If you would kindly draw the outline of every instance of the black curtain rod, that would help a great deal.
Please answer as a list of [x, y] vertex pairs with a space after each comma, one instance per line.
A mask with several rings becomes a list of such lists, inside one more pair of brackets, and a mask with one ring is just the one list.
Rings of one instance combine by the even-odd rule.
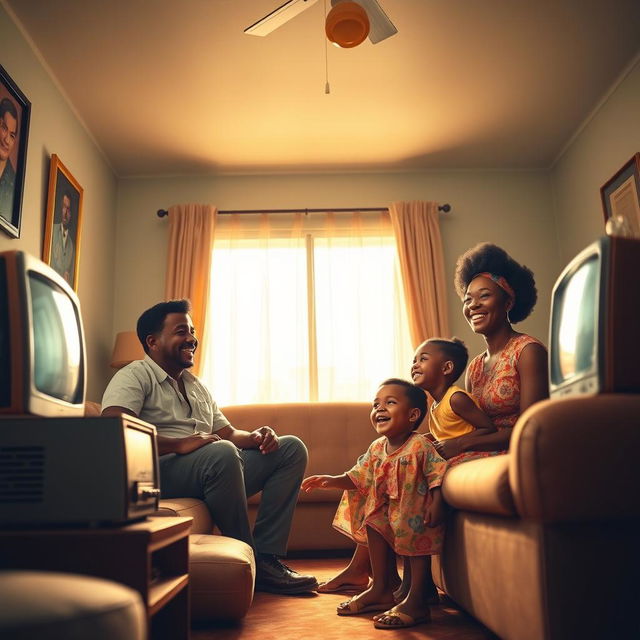
[[[281, 209], [267, 210], [263, 209], [259, 210], [220, 210], [216, 213], [223, 215], [232, 214], [254, 214], [289, 213], [315, 213], [338, 212], [381, 212], [388, 211], [388, 207], [376, 207], [372, 208], [332, 208], [310, 209]], [[439, 205], [437, 210], [447, 213], [451, 210], [451, 206], [448, 204]], [[160, 208], [157, 212], [157, 217], [163, 217], [168, 216], [168, 211]]]

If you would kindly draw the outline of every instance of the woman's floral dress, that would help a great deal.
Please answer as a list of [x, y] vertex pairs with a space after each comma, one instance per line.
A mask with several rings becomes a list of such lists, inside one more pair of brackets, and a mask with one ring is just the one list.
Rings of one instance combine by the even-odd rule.
[[379, 532], [397, 554], [405, 556], [431, 555], [440, 553], [443, 536], [443, 526], [425, 527], [424, 520], [427, 506], [431, 500], [430, 489], [440, 486], [447, 464], [437, 452], [429, 440], [420, 434], [413, 433], [399, 449], [390, 454], [386, 453], [386, 437], [376, 439], [347, 474], [356, 485], [356, 489], [344, 492], [333, 522], [334, 527], [360, 544], [367, 544], [366, 529], [367, 525]]
[[[467, 371], [467, 376], [470, 387], [470, 393], [476, 400], [479, 406], [489, 417], [498, 430], [505, 428], [513, 427], [520, 415], [520, 378], [517, 367], [522, 352], [525, 347], [532, 343], [539, 344], [544, 347], [540, 341], [525, 334], [516, 334], [507, 343], [491, 367], [485, 371], [484, 362], [486, 352], [481, 353], [470, 362]], [[506, 449], [501, 451], [465, 452], [448, 460], [448, 465], [453, 466], [472, 459], [506, 453]]]

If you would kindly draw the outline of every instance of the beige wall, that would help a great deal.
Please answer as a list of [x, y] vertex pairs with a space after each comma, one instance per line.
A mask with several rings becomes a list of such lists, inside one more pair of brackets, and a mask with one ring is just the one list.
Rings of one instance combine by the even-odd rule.
[[[534, 270], [540, 299], [532, 317], [517, 327], [547, 341], [550, 291], [563, 266], [580, 250], [605, 231], [599, 193], [600, 186], [640, 148], [640, 61], [636, 58], [585, 123], [576, 123], [577, 133], [551, 170], [522, 172], [438, 171], [420, 173], [230, 176], [124, 180], [119, 183], [117, 253], [114, 332], [132, 328], [139, 312], [162, 298], [166, 256], [167, 222], [156, 217], [155, 211], [177, 203], [198, 202], [212, 203], [221, 208], [266, 208], [383, 206], [395, 200], [425, 199], [451, 203], [453, 210], [441, 217], [447, 280], [451, 283], [456, 256], [478, 241], [491, 241], [504, 247], [517, 259]], [[452, 332], [465, 339], [472, 354], [483, 349], [482, 340], [471, 334], [461, 316], [459, 303], [451, 288], [448, 301]]]
[[[518, 327], [546, 341], [548, 330], [549, 295], [560, 267], [547, 171], [511, 172], [446, 171], [418, 173], [232, 176], [122, 180], [119, 185], [114, 331], [133, 329], [139, 312], [163, 298], [168, 221], [156, 217], [156, 210], [179, 203], [194, 202], [212, 203], [222, 209], [352, 207], [385, 206], [396, 200], [429, 199], [452, 204], [452, 211], [441, 216], [447, 281], [452, 283], [455, 260], [460, 253], [479, 241], [490, 241], [505, 247], [513, 256], [533, 269], [538, 283], [540, 301], [532, 317]], [[483, 341], [472, 334], [463, 319], [451, 285], [448, 301], [452, 332], [467, 341], [471, 354], [483, 349]]]
[[[132, 328], [140, 311], [163, 297], [168, 222], [155, 216], [156, 209], [191, 201], [212, 203], [221, 208], [264, 208], [384, 206], [395, 200], [425, 199], [451, 203], [453, 210], [441, 218], [448, 283], [452, 281], [455, 258], [468, 247], [485, 240], [498, 243], [535, 271], [540, 301], [532, 317], [518, 327], [547, 341], [550, 290], [564, 263], [604, 231], [598, 188], [634, 153], [640, 149], [640, 129], [636, 123], [640, 109], [640, 66], [638, 59], [582, 128], [550, 171], [435, 171], [420, 173], [289, 175], [230, 175], [117, 180], [101, 153], [18, 28], [0, 4], [0, 35], [3, 45], [2, 64], [32, 102], [21, 238], [14, 240], [0, 232], [0, 250], [19, 249], [41, 256], [50, 153], [57, 153], [85, 189], [84, 218], [80, 259], [79, 292], [87, 336], [90, 398], [98, 399], [111, 373], [107, 365], [115, 332]], [[471, 334], [461, 316], [460, 305], [451, 288], [448, 300], [452, 332], [466, 340], [472, 353], [482, 350], [482, 341]]]
[[604, 219], [600, 197], [600, 187], [640, 149], [640, 56], [638, 56], [590, 119], [584, 126], [556, 164], [552, 172], [552, 181], [558, 225], [559, 239], [562, 262], [566, 263], [583, 248], [604, 233]]
[[81, 302], [86, 336], [88, 363], [88, 397], [95, 398], [103, 389], [110, 373], [107, 364], [111, 347], [113, 295], [113, 274], [115, 230], [116, 182], [113, 172], [31, 48], [2, 6], [0, 6], [0, 41], [2, 45], [2, 65], [32, 104], [22, 214], [21, 237], [14, 240], [0, 231], [0, 251], [20, 249], [41, 258], [50, 155], [55, 152], [84, 189], [84, 210], [80, 254], [78, 294]]

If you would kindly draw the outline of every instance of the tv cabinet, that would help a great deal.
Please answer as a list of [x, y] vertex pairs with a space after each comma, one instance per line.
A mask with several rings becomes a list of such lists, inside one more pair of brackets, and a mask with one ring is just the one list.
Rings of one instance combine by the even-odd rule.
[[0, 567], [8, 569], [35, 569], [85, 574], [109, 579], [132, 587], [140, 593], [147, 612], [149, 638], [155, 640], [187, 640], [189, 636], [188, 553], [188, 539], [192, 518], [178, 517], [153, 517], [146, 520], [124, 526], [80, 529], [61, 528], [6, 530], [0, 532]]

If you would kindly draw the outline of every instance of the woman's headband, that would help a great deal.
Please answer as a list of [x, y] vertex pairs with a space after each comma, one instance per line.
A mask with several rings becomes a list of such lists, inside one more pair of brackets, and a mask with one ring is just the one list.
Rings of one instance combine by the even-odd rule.
[[488, 272], [480, 272], [473, 276], [472, 280], [480, 276], [488, 278], [494, 282], [507, 293], [512, 300], [515, 300], [515, 292], [504, 277], [499, 275]]

